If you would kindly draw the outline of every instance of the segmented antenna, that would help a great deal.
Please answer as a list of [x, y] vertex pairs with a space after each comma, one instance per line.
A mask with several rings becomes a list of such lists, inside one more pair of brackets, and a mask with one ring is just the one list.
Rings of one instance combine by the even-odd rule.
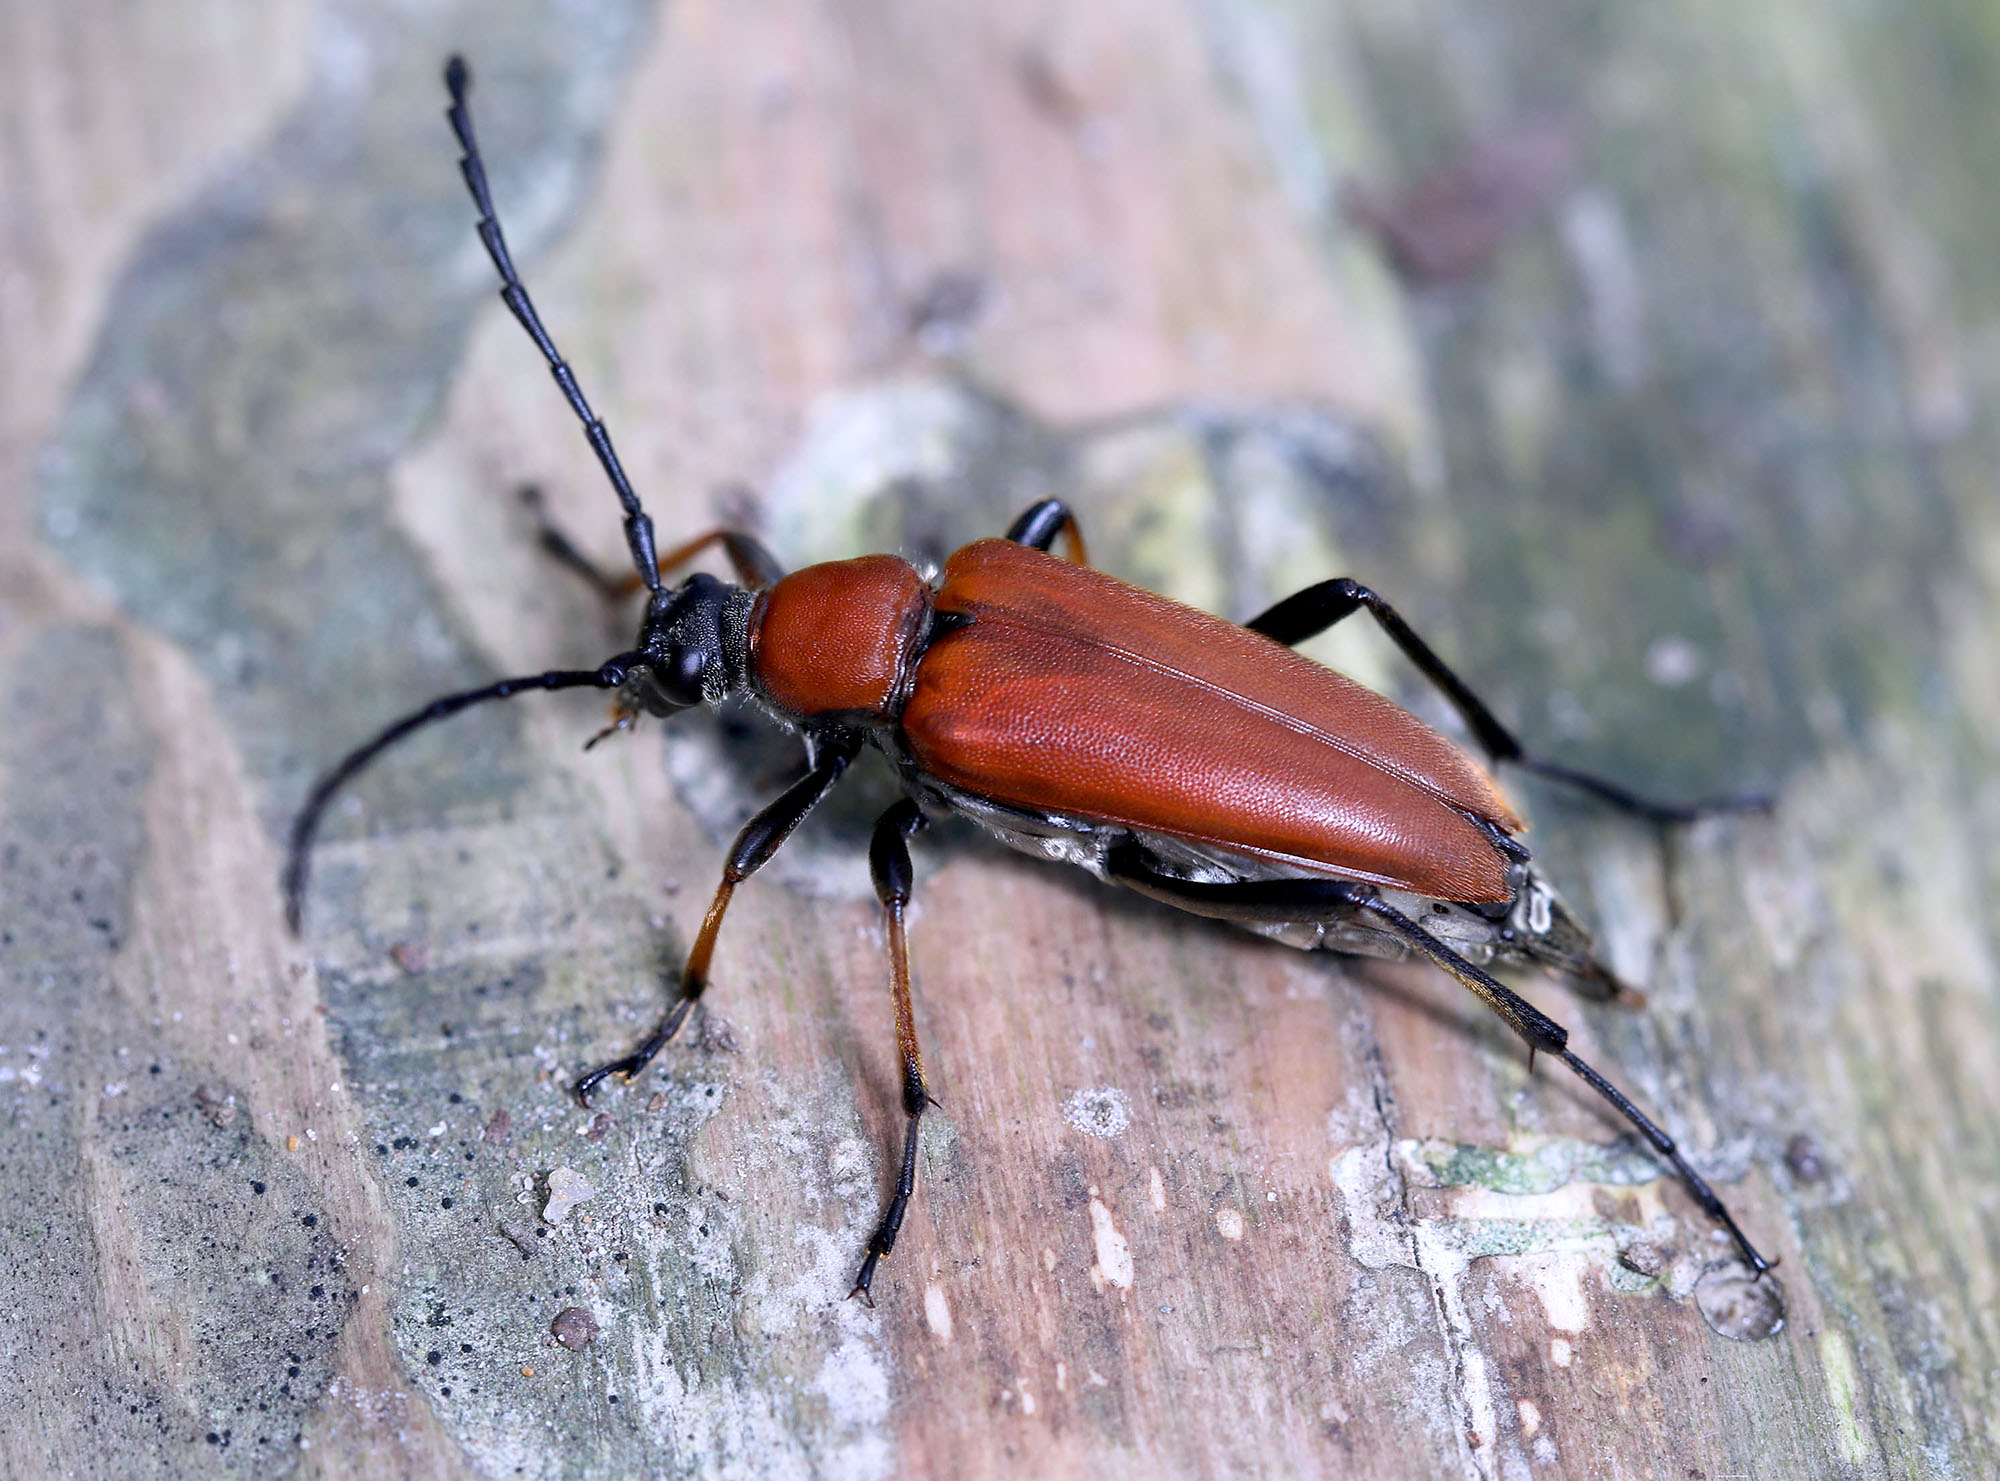
[[543, 354], [553, 376], [579, 420], [625, 512], [624, 530], [637, 573], [649, 592], [657, 592], [661, 587], [653, 528], [615, 453], [608, 431], [588, 403], [569, 364], [559, 355], [513, 265], [492, 201], [467, 102], [472, 76], [461, 56], [450, 57], [443, 76], [452, 102], [446, 116], [462, 149], [460, 171], [480, 215], [476, 230], [503, 284], [500, 296]]
[[506, 679], [481, 688], [443, 696], [393, 723], [368, 742], [350, 753], [319, 779], [293, 824], [282, 882], [287, 922], [295, 934], [301, 926], [303, 897], [308, 881], [311, 848], [323, 813], [335, 794], [382, 752], [416, 730], [482, 702], [505, 699], [527, 691], [578, 688], [617, 689], [624, 683], [628, 670], [644, 656], [635, 652], [617, 656], [595, 670], [560, 670]]

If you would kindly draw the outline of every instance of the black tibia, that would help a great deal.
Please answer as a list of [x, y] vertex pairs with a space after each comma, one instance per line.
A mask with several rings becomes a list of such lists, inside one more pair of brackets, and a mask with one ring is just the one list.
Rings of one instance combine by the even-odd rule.
[[608, 601], [620, 600], [642, 587], [636, 572], [618, 576], [606, 572], [576, 546], [568, 535], [549, 517], [540, 487], [531, 483], [522, 485], [518, 491], [520, 500], [533, 513], [537, 526], [537, 541], [542, 550], [594, 588]]
[[821, 739], [816, 762], [810, 771], [775, 801], [750, 819], [731, 846], [722, 877], [685, 964], [678, 997], [649, 1036], [631, 1054], [588, 1071], [574, 1084], [574, 1094], [587, 1105], [589, 1093], [612, 1073], [635, 1077], [677, 1033], [706, 988], [716, 939], [735, 888], [770, 859], [843, 774], [859, 749], [859, 741], [843, 733]]
[[282, 882], [287, 920], [294, 933], [301, 925], [303, 896], [308, 882], [311, 849], [324, 809], [341, 787], [366, 767], [382, 752], [417, 729], [485, 701], [506, 699], [527, 691], [578, 688], [619, 689], [633, 666], [644, 661], [644, 655], [634, 652], [617, 656], [595, 670], [562, 670], [506, 679], [481, 688], [441, 697], [390, 725], [371, 740], [348, 755], [318, 780], [293, 824]]
[[[718, 528], [658, 555], [658, 568], [665, 572], [692, 559], [711, 545], [720, 544], [740, 583], [754, 591], [772, 585], [786, 573], [781, 563], [755, 536], [740, 530]], [[621, 601], [643, 588], [637, 573], [614, 575], [605, 571], [579, 549], [547, 515], [540, 489], [532, 484], [522, 486], [519, 497], [536, 514], [538, 542], [545, 552], [580, 576], [609, 601]]]
[[624, 524], [627, 543], [639, 581], [649, 590], [658, 590], [660, 583], [653, 528], [615, 453], [608, 431], [589, 405], [569, 365], [558, 352], [541, 321], [515, 268], [495, 212], [467, 101], [472, 75], [461, 57], [451, 57], [443, 75], [451, 100], [446, 116], [462, 149], [461, 173], [480, 215], [476, 230], [503, 284], [500, 296], [543, 354], [552, 374], [572, 408], [615, 491], [625, 515]]
[[867, 1253], [849, 1298], [858, 1295], [873, 1305], [870, 1290], [878, 1263], [892, 1252], [914, 1190], [920, 1119], [930, 1103], [915, 1028], [910, 987], [904, 912], [911, 896], [913, 872], [906, 839], [925, 826], [926, 818], [914, 802], [906, 799], [885, 812], [874, 827], [870, 852], [871, 874], [884, 910], [891, 961], [891, 982], [901, 1063], [903, 1108], [907, 1119], [901, 1165], [893, 1196], [867, 1247]]
[[1047, 553], [1059, 535], [1066, 536], [1070, 561], [1087, 567], [1090, 563], [1080, 525], [1073, 512], [1061, 500], [1045, 499], [1031, 506], [1018, 517], [1004, 537]]
[[1578, 788], [1619, 809], [1658, 823], [1684, 823], [1710, 813], [1764, 809], [1771, 805], [1767, 797], [1753, 795], [1719, 798], [1684, 804], [1661, 803], [1640, 796], [1614, 782], [1529, 754], [1517, 739], [1405, 621], [1397, 611], [1372, 590], [1345, 577], [1316, 584], [1280, 601], [1244, 626], [1291, 647], [1328, 629], [1364, 607], [1386, 634], [1450, 703], [1491, 758]]
[[1327, 919], [1336, 915], [1361, 913], [1373, 917], [1467, 987], [1527, 1043], [1531, 1058], [1538, 1051], [1552, 1052], [1612, 1105], [1673, 1168], [1700, 1206], [1728, 1232], [1746, 1263], [1761, 1276], [1771, 1265], [1750, 1243], [1719, 1198], [1685, 1158], [1671, 1138], [1642, 1113], [1632, 1101], [1568, 1047], [1568, 1032], [1524, 999], [1450, 949], [1411, 918], [1387, 903], [1373, 885], [1328, 878], [1298, 878], [1228, 883], [1198, 883], [1159, 873], [1137, 847], [1128, 844], [1109, 851], [1106, 874], [1117, 882], [1190, 912], [1250, 925]]

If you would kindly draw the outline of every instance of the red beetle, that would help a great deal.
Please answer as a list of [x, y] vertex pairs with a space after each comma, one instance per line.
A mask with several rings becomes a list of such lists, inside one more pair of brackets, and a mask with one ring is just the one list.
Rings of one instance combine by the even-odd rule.
[[[465, 100], [470, 76], [457, 57], [445, 69], [462, 168], [507, 305], [538, 344], [620, 497], [638, 582], [651, 594], [635, 646], [593, 670], [546, 672], [444, 697], [391, 726], [320, 779], [295, 822], [284, 883], [290, 922], [298, 928], [311, 843], [330, 796], [391, 743], [469, 706], [531, 690], [591, 687], [617, 691], [618, 727], [745, 693], [804, 736], [811, 769], [740, 831], [684, 969], [681, 995], [640, 1047], [577, 1081], [580, 1098], [612, 1073], [635, 1076], [676, 1033], [705, 988], [717, 934], [735, 887], [769, 860], [868, 743], [891, 759], [906, 793], [875, 825], [870, 865], [887, 926], [907, 1128], [896, 1189], [870, 1242], [852, 1293], [867, 1296], [879, 1261], [892, 1251], [914, 1184], [919, 1122], [930, 1103], [911, 1007], [904, 920], [913, 875], [906, 841], [932, 816], [959, 812], [1020, 850], [1068, 863], [1189, 912], [1226, 919], [1301, 948], [1429, 957], [1480, 997], [1536, 1052], [1555, 1054], [1642, 1131], [1760, 1277], [1770, 1266], [1671, 1139], [1567, 1045], [1567, 1031], [1474, 963], [1526, 961], [1610, 981], [1589, 954], [1588, 939], [1512, 837], [1522, 826], [1481, 765], [1395, 704], [1290, 649], [1364, 607], [1455, 707], [1490, 757], [1566, 781], [1653, 821], [1682, 821], [1702, 809], [1651, 804], [1612, 784], [1532, 757], [1385, 601], [1349, 579], [1317, 584], [1240, 627], [1090, 569], [1076, 518], [1059, 500], [1037, 502], [1001, 539], [980, 540], [953, 553], [934, 580], [897, 556], [869, 555], [787, 573], [752, 535], [720, 529], [658, 557], [652, 529], [600, 423], [542, 325], [514, 269], [494, 212]], [[741, 585], [698, 573], [667, 589], [658, 573], [720, 544]], [[1047, 553], [1063, 537], [1071, 560]], [[557, 554], [582, 560], [553, 534]]]

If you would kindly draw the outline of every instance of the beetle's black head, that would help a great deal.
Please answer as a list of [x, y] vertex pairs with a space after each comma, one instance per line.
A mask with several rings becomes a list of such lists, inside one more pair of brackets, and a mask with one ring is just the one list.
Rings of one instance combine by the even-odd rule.
[[703, 703], [716, 704], [744, 685], [747, 670], [748, 626], [754, 594], [698, 572], [675, 588], [659, 590], [651, 599], [635, 646], [644, 659], [631, 667], [619, 692], [621, 706], [661, 717]]

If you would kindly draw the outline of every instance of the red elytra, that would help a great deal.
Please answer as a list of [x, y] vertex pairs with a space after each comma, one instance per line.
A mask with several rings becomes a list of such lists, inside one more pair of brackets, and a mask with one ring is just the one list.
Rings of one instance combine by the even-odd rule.
[[1521, 826], [1482, 768], [1400, 706], [1256, 633], [1110, 577], [1009, 541], [988, 539], [957, 550], [944, 567], [935, 607], [972, 619], [922, 652], [902, 724], [904, 744], [928, 773], [981, 796], [1194, 841], [1288, 865], [1459, 902], [1509, 900], [1508, 859], [1468, 813], [1511, 835]]
[[[495, 215], [465, 100], [470, 76], [456, 58], [445, 72], [463, 171], [508, 307], [530, 332], [583, 424], [622, 505], [637, 581], [650, 595], [635, 646], [592, 670], [555, 670], [448, 695], [401, 719], [335, 765], [314, 787], [295, 822], [284, 880], [289, 918], [299, 925], [311, 845], [327, 803], [345, 782], [405, 734], [471, 706], [535, 689], [596, 688], [617, 691], [620, 730], [641, 713], [661, 716], [746, 693], [807, 739], [809, 770], [739, 833], [683, 971], [680, 996], [644, 1044], [577, 1081], [579, 1097], [613, 1073], [636, 1076], [675, 1034], [707, 985], [715, 940], [736, 887], [774, 854], [867, 744], [889, 756], [907, 795], [877, 822], [870, 865], [887, 926], [906, 1127], [897, 1184], [865, 1254], [853, 1293], [868, 1296], [879, 1261], [892, 1252], [914, 1186], [919, 1123], [931, 1103], [915, 1032], [904, 919], [914, 880], [906, 841], [933, 816], [959, 812], [1008, 843], [1191, 912], [1229, 920], [1296, 946], [1427, 956], [1467, 986], [1537, 1051], [1558, 1056], [1642, 1133], [1760, 1276], [1771, 1267], [1673, 1141], [1567, 1044], [1567, 1031], [1481, 969], [1480, 961], [1539, 963], [1609, 982], [1582, 932], [1513, 836], [1521, 824], [1480, 764], [1397, 705], [1292, 651], [1291, 646], [1364, 609], [1455, 707], [1490, 757], [1553, 777], [1655, 821], [1680, 821], [1697, 811], [1646, 802], [1614, 784], [1531, 756], [1385, 601], [1350, 579], [1319, 582], [1239, 627], [1089, 568], [1075, 516], [1053, 498], [1030, 506], [1002, 540], [980, 540], [953, 553], [934, 583], [904, 559], [876, 554], [785, 573], [758, 540], [742, 531], [715, 531], [658, 558], [647, 519], [604, 431], [545, 331], [515, 271]], [[698, 573], [667, 589], [658, 572], [720, 545], [741, 585]], [[565, 540], [545, 530], [545, 543], [573, 564], [585, 564]], [[1046, 553], [1065, 537], [1074, 561]]]

